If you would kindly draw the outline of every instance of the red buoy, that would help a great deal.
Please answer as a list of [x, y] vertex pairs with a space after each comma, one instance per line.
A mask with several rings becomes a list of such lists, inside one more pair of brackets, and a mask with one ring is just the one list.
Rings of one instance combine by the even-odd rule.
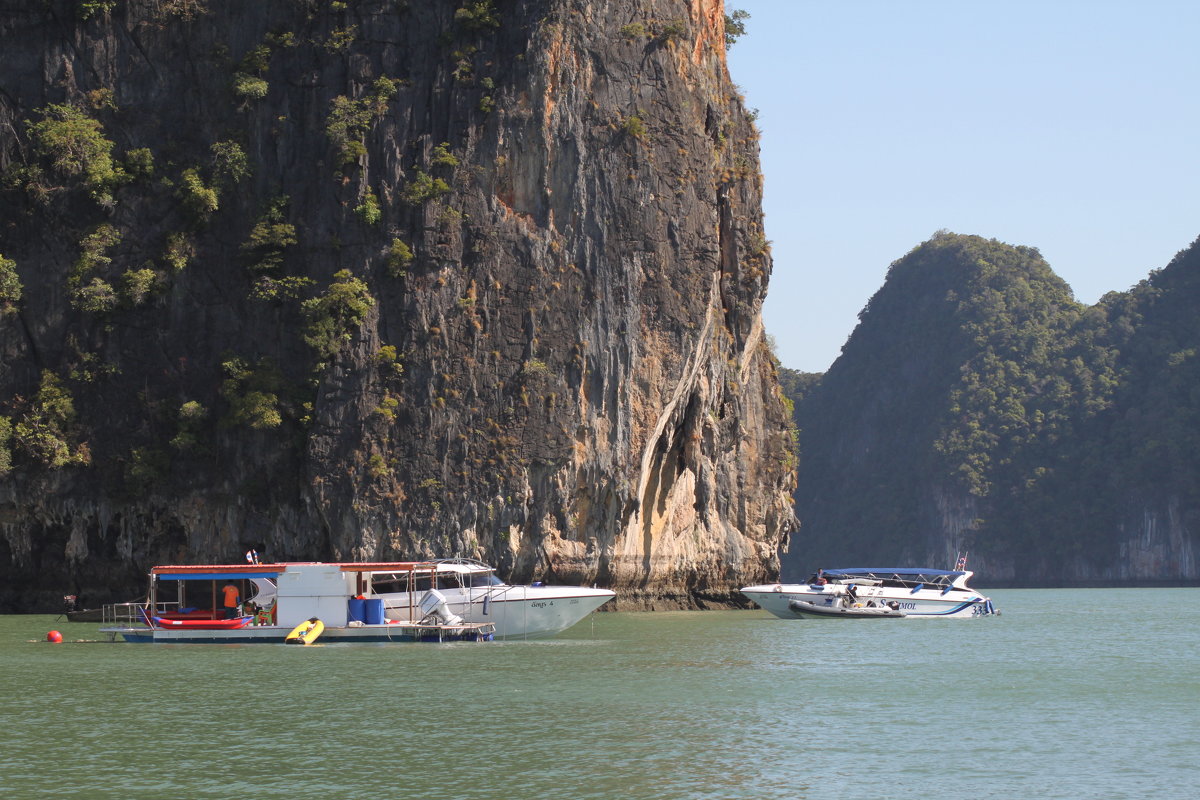
[[62, 635], [58, 630], [53, 630], [48, 633], [46, 638], [48, 642], [55, 643], [62, 643]]

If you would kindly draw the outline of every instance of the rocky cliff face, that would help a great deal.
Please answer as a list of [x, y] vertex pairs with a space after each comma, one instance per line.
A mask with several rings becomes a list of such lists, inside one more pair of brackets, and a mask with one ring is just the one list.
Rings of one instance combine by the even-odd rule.
[[771, 266], [762, 232], [756, 132], [726, 74], [721, 0], [507, 0], [433, 3], [374, 0], [220, 3], [196, 0], [6, 3], [0, 18], [0, 167], [3, 171], [0, 258], [0, 610], [54, 607], [62, 593], [127, 600], [151, 564], [235, 560], [251, 545], [275, 559], [380, 559], [467, 555], [493, 561], [513, 578], [609, 585], [627, 607], [730, 602], [737, 587], [775, 574], [779, 540], [791, 514], [787, 424], [759, 315]]

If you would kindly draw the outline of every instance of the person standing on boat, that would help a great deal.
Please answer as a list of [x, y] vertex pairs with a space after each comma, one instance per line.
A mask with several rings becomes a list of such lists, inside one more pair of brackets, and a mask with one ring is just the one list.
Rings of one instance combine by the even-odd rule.
[[232, 583], [228, 583], [222, 588], [224, 610], [226, 619], [234, 619], [238, 617], [240, 612], [239, 593], [237, 586]]

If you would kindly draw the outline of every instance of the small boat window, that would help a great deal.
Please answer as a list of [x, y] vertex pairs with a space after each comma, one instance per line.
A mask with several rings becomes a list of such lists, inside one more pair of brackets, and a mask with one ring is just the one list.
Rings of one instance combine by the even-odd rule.
[[484, 588], [494, 586], [499, 586], [504, 585], [502, 581], [496, 577], [494, 573], [476, 573], [470, 575], [470, 587], [475, 588]]
[[410, 581], [413, 585], [413, 591], [425, 591], [431, 588], [431, 579], [429, 575], [419, 576], [412, 576], [406, 574], [376, 575], [372, 581], [372, 589], [374, 593], [380, 594], [401, 593], [410, 591]]
[[458, 574], [439, 574], [437, 584], [438, 589], [443, 590], [458, 589], [462, 587], [462, 582]]

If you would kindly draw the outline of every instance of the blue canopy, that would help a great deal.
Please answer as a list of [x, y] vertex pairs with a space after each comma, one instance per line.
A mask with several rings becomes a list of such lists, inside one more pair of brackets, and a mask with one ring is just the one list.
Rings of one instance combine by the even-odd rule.
[[251, 572], [215, 572], [193, 573], [169, 573], [156, 575], [157, 580], [228, 580], [264, 578], [278, 578], [283, 570]]
[[823, 570], [824, 574], [829, 575], [845, 574], [850, 575], [883, 574], [934, 576], [957, 576], [965, 573], [962, 571], [927, 568], [908, 568], [850, 568], [828, 569]]

